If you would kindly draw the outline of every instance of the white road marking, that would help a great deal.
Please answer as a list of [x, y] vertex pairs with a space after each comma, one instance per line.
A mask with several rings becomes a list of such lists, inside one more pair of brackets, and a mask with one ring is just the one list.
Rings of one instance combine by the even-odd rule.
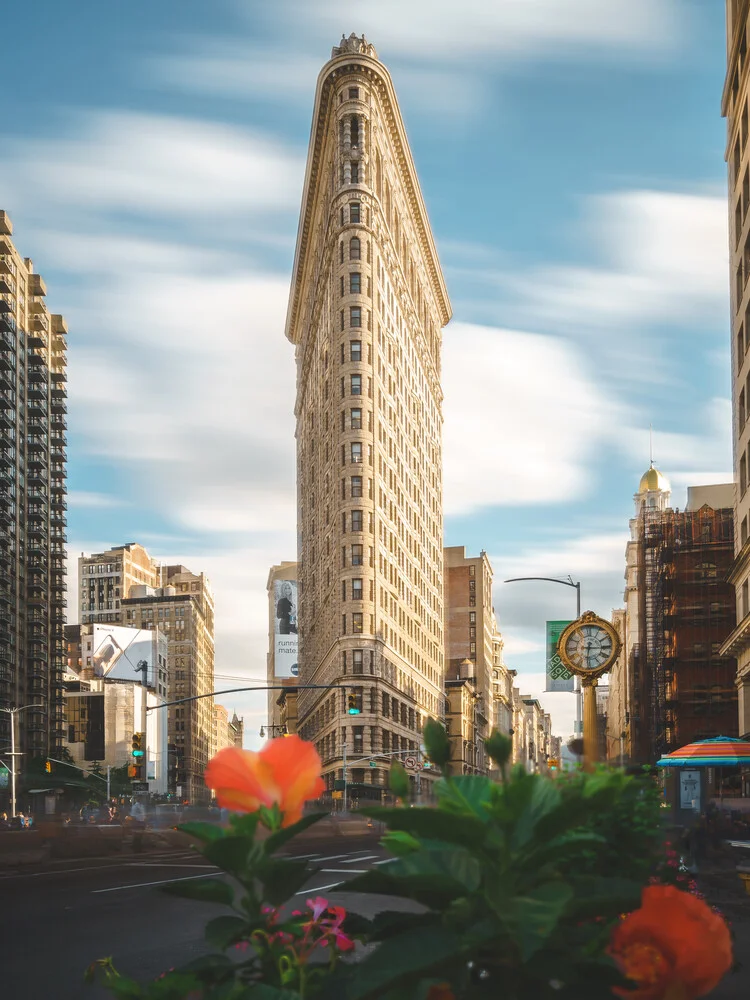
[[391, 863], [397, 860], [396, 858], [387, 858], [382, 860], [374, 862], [375, 865], [384, 865], [390, 863]]
[[295, 896], [304, 895], [308, 895], [328, 889], [336, 887], [344, 883], [340, 881], [338, 882], [322, 886], [313, 887], [309, 889], [300, 890], [294, 894]]
[[150, 882], [124, 885], [96, 890], [91, 890], [91, 894], [98, 894], [124, 890], [165, 884], [187, 880], [200, 879], [213, 876], [213, 872], [201, 875], [189, 876], [181, 878], [154, 881]]
[[128, 867], [155, 867], [159, 868], [174, 867], [186, 869], [189, 868], [209, 868], [215, 870], [219, 870], [217, 866], [208, 864], [198, 864], [186, 862], [178, 863], [163, 863], [137, 862], [129, 865]]
[[352, 860], [357, 860], [357, 858], [353, 858], [353, 855], [361, 855], [361, 851], [357, 851], [347, 852], [331, 856], [321, 857], [317, 857], [317, 860], [321, 862], [343, 858], [352, 858]]
[[349, 860], [351, 861], [345, 861], [341, 864], [350, 864], [362, 862], [373, 859], [378, 857], [378, 855], [369, 855], [367, 856], [359, 857]]
[[366, 873], [370, 869], [318, 869], [322, 873], [348, 874], [351, 873]]
[[279, 855], [286, 860], [294, 860], [313, 859], [319, 857], [319, 852], [314, 854], [296, 855], [292, 856], [286, 855]]

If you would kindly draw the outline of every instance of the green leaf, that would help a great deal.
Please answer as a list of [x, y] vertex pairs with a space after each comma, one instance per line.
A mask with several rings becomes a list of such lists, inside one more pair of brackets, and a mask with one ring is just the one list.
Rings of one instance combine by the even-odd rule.
[[399, 762], [395, 762], [391, 764], [389, 772], [389, 789], [399, 798], [404, 798], [408, 796], [410, 789], [410, 782], [405, 768]]
[[229, 834], [220, 839], [212, 841], [206, 844], [202, 853], [207, 859], [226, 871], [233, 874], [241, 874], [246, 868], [249, 856], [255, 845], [252, 839], [246, 836], [237, 836]]
[[272, 854], [291, 839], [308, 828], [315, 824], [328, 815], [327, 813], [319, 812], [310, 814], [304, 817], [296, 823], [269, 836], [264, 843], [264, 851], [268, 854]]
[[178, 1000], [201, 988], [201, 982], [197, 977], [181, 972], [169, 972], [165, 977], [149, 983], [143, 996], [148, 1000]]
[[225, 915], [212, 919], [207, 925], [205, 931], [205, 937], [208, 944], [219, 949], [224, 949], [242, 939], [248, 929], [247, 921], [240, 917], [231, 915]]
[[602, 877], [582, 875], [576, 875], [571, 880], [575, 894], [575, 898], [570, 907], [570, 914], [577, 918], [613, 916], [639, 908], [641, 900], [642, 887], [637, 881], [616, 877]]
[[[570, 886], [562, 882], [554, 882], [545, 884], [509, 901], [505, 918], [519, 947], [523, 962], [528, 962], [542, 947], [555, 930], [574, 894]], [[502, 907], [502, 901], [495, 901], [501, 905], [495, 907], [496, 911]]]
[[540, 775], [534, 775], [535, 780], [527, 785], [530, 791], [528, 802], [515, 823], [511, 840], [511, 848], [517, 850], [523, 848], [531, 839], [539, 823], [557, 809], [561, 802], [561, 793], [556, 783]]
[[[391, 809], [375, 807], [359, 810], [364, 814], [382, 822], [392, 831], [404, 831], [414, 835], [437, 839], [463, 846], [478, 847], [484, 843], [487, 835], [487, 823], [473, 816], [459, 815], [432, 808], [420, 807], [405, 809]], [[451, 784], [455, 784], [460, 778], [452, 779]]]
[[258, 877], [264, 882], [264, 897], [271, 906], [279, 906], [289, 899], [314, 875], [308, 870], [306, 861], [290, 861], [279, 859], [264, 859], [263, 863], [258, 866]]
[[[439, 878], [435, 873], [402, 875], [396, 878], [381, 868], [377, 870], [372, 869], [347, 883], [344, 891], [386, 895], [413, 900], [431, 908], [440, 909], [447, 906], [454, 899], [467, 891], [461, 883], [446, 877]], [[399, 861], [387, 867], [393, 869]]]
[[396, 856], [404, 856], [419, 850], [421, 845], [420, 841], [411, 834], [405, 831], [393, 831], [386, 834], [381, 841], [382, 845], [392, 854]]
[[462, 886], [468, 892], [476, 891], [480, 884], [482, 873], [480, 861], [468, 851], [451, 845], [425, 843], [420, 853], [408, 855], [398, 859], [389, 866], [389, 876], [394, 877], [424, 875], [440, 878], [445, 877]]
[[247, 837], [254, 839], [260, 820], [260, 815], [256, 812], [245, 814], [232, 814], [229, 821], [231, 830], [234, 835]]
[[423, 730], [423, 741], [428, 758], [440, 768], [444, 768], [449, 764], [451, 757], [451, 744], [445, 728], [440, 723], [433, 719], [428, 719], [425, 723]]
[[487, 810], [497, 786], [487, 777], [472, 775], [461, 775], [448, 780], [438, 781], [435, 787], [440, 809], [455, 814], [476, 816], [483, 820], [487, 820]]
[[205, 822], [194, 821], [178, 825], [178, 830], [188, 834], [204, 842], [208, 842], [221, 839], [226, 835], [224, 829], [217, 825]]
[[511, 758], [513, 744], [510, 738], [500, 733], [495, 729], [485, 741], [485, 748], [490, 758], [503, 770]]
[[192, 880], [170, 883], [161, 887], [161, 891], [171, 895], [206, 902], [222, 903], [228, 905], [232, 904], [234, 897], [234, 891], [228, 883], [217, 878], [205, 879], [198, 878]]
[[118, 977], [106, 979], [106, 988], [111, 991], [118, 1000], [142, 1000], [146, 994], [143, 991], [142, 987], [135, 981], [126, 977], [118, 976]]

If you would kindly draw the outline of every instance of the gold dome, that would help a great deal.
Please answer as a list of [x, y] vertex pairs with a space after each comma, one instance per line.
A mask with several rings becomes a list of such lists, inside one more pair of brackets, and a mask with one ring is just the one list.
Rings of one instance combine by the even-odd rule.
[[666, 477], [657, 470], [651, 462], [649, 469], [645, 472], [641, 478], [638, 493], [642, 494], [647, 492], [656, 491], [671, 492], [670, 484]]

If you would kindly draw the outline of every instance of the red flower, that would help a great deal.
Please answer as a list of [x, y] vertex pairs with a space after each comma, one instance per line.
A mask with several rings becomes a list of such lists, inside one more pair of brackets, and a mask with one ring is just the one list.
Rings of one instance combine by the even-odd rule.
[[725, 921], [703, 901], [671, 886], [650, 885], [643, 889], [641, 908], [628, 915], [614, 930], [609, 950], [623, 972], [636, 985], [633, 990], [615, 989], [616, 995], [631, 1000], [696, 1000], [713, 990], [733, 964], [730, 934]]
[[262, 806], [269, 807], [276, 803], [284, 814], [283, 826], [289, 826], [301, 819], [304, 802], [319, 796], [325, 787], [320, 775], [321, 761], [314, 746], [294, 735], [272, 740], [258, 753], [231, 747], [223, 749], [211, 759], [205, 773], [206, 784], [215, 791], [219, 806], [237, 812], [255, 812]]

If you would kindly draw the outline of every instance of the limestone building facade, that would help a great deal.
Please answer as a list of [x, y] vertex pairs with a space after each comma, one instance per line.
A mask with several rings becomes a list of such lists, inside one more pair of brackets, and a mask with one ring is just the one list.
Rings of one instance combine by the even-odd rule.
[[300, 589], [300, 681], [354, 687], [362, 711], [357, 717], [347, 715], [345, 689], [322, 693], [299, 688], [299, 730], [321, 750], [328, 791], [342, 774], [344, 743], [353, 769], [349, 776], [359, 798], [379, 798], [388, 763], [374, 768], [353, 763], [375, 753], [403, 754], [418, 749], [423, 718], [442, 715], [444, 696], [441, 330], [451, 318], [450, 304], [391, 77], [370, 43], [354, 34], [336, 46], [318, 78], [285, 335], [295, 344], [297, 371], [298, 573]]
[[748, 151], [750, 130], [750, 78], [748, 52], [750, 40], [750, 5], [747, 0], [726, 0], [727, 50], [727, 70], [722, 98], [722, 113], [727, 123], [726, 159], [728, 172], [730, 255], [732, 391], [733, 420], [732, 425], [735, 481], [734, 512], [734, 542], [735, 560], [730, 579], [735, 588], [737, 625], [724, 650], [737, 659], [739, 734], [750, 734], [750, 488], [750, 287], [750, 155]]
[[62, 745], [64, 730], [63, 704], [66, 508], [66, 325], [62, 316], [50, 313], [46, 303], [46, 285], [30, 259], [21, 256], [12, 240], [13, 226], [6, 212], [0, 213], [0, 709], [32, 706], [15, 714], [0, 711], [0, 746], [9, 745], [11, 720], [15, 722], [16, 750], [24, 755], [15, 764], [33, 757], [51, 755]]

